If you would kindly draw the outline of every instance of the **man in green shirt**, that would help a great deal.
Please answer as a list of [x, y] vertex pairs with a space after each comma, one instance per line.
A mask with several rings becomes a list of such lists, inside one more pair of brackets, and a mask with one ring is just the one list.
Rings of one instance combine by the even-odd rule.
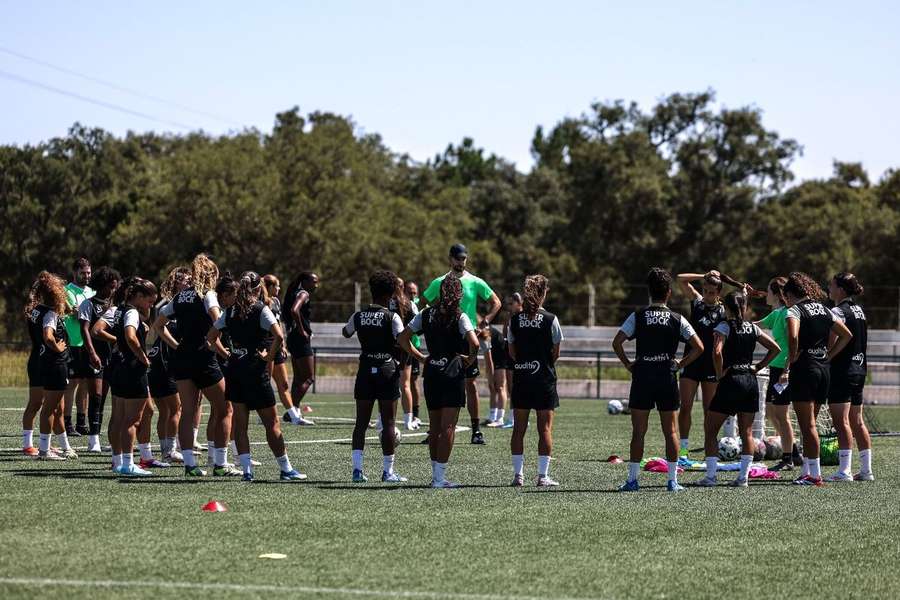
[[[89, 393], [89, 384], [94, 372], [84, 347], [81, 326], [78, 317], [80, 304], [95, 294], [88, 285], [92, 273], [90, 261], [82, 256], [74, 262], [72, 267], [73, 279], [65, 286], [67, 302], [73, 311], [64, 318], [64, 324], [68, 335], [69, 357], [68, 371], [69, 383], [65, 394], [64, 417], [67, 435], [75, 437], [88, 434], [86, 415]], [[76, 404], [76, 424], [73, 429], [71, 419], [72, 405]]]
[[[485, 281], [467, 271], [467, 251], [464, 245], [456, 243], [450, 248], [449, 257], [450, 270], [460, 278], [463, 293], [460, 302], [460, 310], [467, 315], [473, 324], [478, 323], [476, 335], [483, 329], [488, 328], [501, 307], [501, 301]], [[479, 409], [479, 398], [476, 383], [479, 373], [477, 361], [466, 371], [466, 384], [467, 406], [472, 425], [472, 444], [485, 444], [484, 437], [480, 430]], [[448, 273], [434, 279], [423, 292], [419, 302], [421, 309], [436, 301], [440, 294], [440, 285]], [[479, 323], [477, 317], [477, 304], [479, 300], [489, 302], [489, 308], [484, 318]]]

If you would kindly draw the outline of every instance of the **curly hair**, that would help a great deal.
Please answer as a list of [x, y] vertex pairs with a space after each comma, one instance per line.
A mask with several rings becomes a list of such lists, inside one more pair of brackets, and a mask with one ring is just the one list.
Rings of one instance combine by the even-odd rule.
[[523, 287], [523, 310], [530, 318], [534, 318], [544, 301], [549, 290], [549, 280], [544, 276], [540, 274], [526, 276]]
[[441, 283], [439, 299], [435, 307], [437, 322], [448, 327], [455, 323], [459, 320], [461, 311], [460, 306], [460, 302], [462, 298], [462, 288], [460, 278], [454, 273], [449, 273]]
[[202, 296], [215, 287], [219, 274], [219, 270], [217, 266], [208, 255], [201, 253], [194, 257], [190, 265], [192, 282], [197, 292]]
[[842, 289], [848, 296], [853, 296], [863, 294], [864, 288], [859, 282], [854, 274], [847, 272], [840, 272], [833, 277], [834, 281], [838, 288]]
[[226, 271], [217, 281], [214, 289], [217, 295], [220, 296], [232, 293], [236, 293], [239, 287], [239, 283], [234, 278], [229, 271]]
[[266, 288], [260, 275], [253, 271], [247, 271], [242, 274], [238, 284], [235, 303], [238, 315], [240, 319], [245, 319], [257, 301], [263, 301], [267, 306], [270, 302]]
[[64, 281], [59, 277], [45, 270], [40, 272], [30, 288], [28, 298], [24, 311], [27, 317], [38, 304], [42, 304], [48, 307], [59, 315], [66, 315], [70, 310], [67, 301]]
[[178, 266], [171, 269], [167, 275], [160, 288], [160, 296], [167, 301], [171, 300], [177, 292], [186, 287], [190, 286], [192, 282], [191, 273], [191, 269], [185, 266]]
[[653, 301], [663, 301], [671, 290], [672, 280], [671, 274], [665, 269], [658, 267], [652, 267], [647, 276], [646, 282], [650, 296]]
[[98, 293], [114, 281], [118, 282], [122, 280], [120, 273], [116, 270], [107, 266], [102, 266], [92, 273], [89, 284], [90, 287]]
[[820, 285], [808, 275], [802, 272], [791, 272], [783, 289], [785, 294], [790, 294], [796, 298], [803, 298], [808, 297], [814, 300], [821, 300], [825, 298], [825, 294]]
[[384, 270], [380, 270], [373, 273], [370, 277], [368, 282], [371, 296], [373, 301], [380, 298], [393, 298], [396, 294], [398, 283], [398, 277], [392, 271]]

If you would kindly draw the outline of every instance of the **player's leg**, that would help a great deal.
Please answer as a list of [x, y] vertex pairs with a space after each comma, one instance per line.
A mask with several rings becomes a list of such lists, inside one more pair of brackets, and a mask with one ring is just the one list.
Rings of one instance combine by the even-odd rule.
[[33, 438], [34, 422], [40, 411], [43, 403], [43, 397], [44, 393], [42, 387], [29, 387], [28, 394], [28, 398], [22, 418], [22, 453], [28, 456], [37, 456], [39, 450], [33, 446]]
[[704, 417], [704, 444], [706, 467], [706, 476], [697, 483], [697, 485], [708, 487], [716, 485], [717, 478], [718, 458], [718, 433], [725, 421], [730, 415], [712, 410], [708, 410]]
[[849, 396], [838, 402], [829, 399], [828, 408], [837, 437], [839, 450], [839, 466], [837, 472], [825, 479], [829, 481], [852, 481], [851, 464], [853, 437], [850, 422], [850, 407]]
[[549, 470], [553, 447], [552, 430], [555, 411], [551, 409], [545, 410], [537, 410], [537, 424], [539, 437], [538, 448], [538, 474], [537, 485], [541, 487], [554, 487], [558, 485], [556, 481], [549, 477]]
[[674, 410], [659, 410], [660, 419], [662, 431], [665, 443], [668, 472], [667, 489], [670, 491], [679, 491], [683, 488], [677, 483], [677, 475], [679, 447], [678, 426], [678, 409]]
[[191, 379], [178, 379], [177, 383], [178, 395], [182, 402], [182, 412], [178, 427], [178, 436], [185, 468], [185, 474], [189, 476], [202, 476], [206, 473], [198, 467], [195, 446], [197, 426], [195, 424], [199, 413], [200, 401], [200, 392]]
[[514, 475], [512, 486], [517, 487], [524, 485], [524, 440], [528, 428], [530, 415], [530, 409], [524, 408], [514, 409], [515, 415], [515, 419], [511, 437], [510, 445]]
[[644, 409], [634, 408], [632, 403], [631, 414], [631, 419], [632, 431], [630, 445], [630, 452], [628, 468], [628, 476], [624, 485], [619, 488], [620, 491], [636, 491], [638, 488], [637, 484], [641, 461], [643, 458], [645, 438], [648, 428], [650, 409]]
[[118, 473], [127, 476], [143, 476], [150, 475], [150, 472], [133, 463], [133, 450], [138, 429], [140, 425], [144, 410], [148, 402], [148, 398], [120, 398], [121, 411], [119, 431], [122, 463]]
[[861, 393], [860, 394], [860, 404], [852, 403], [850, 409], [850, 423], [860, 456], [860, 461], [861, 465], [860, 470], [853, 478], [858, 481], [870, 481], [875, 479], [872, 470], [872, 447], [870, 434], [864, 420]]
[[678, 418], [678, 426], [680, 437], [680, 453], [685, 456], [688, 456], [689, 442], [689, 436], [692, 424], [692, 409], [699, 385], [698, 381], [694, 379], [682, 376], [679, 381], [679, 388], [680, 410]]

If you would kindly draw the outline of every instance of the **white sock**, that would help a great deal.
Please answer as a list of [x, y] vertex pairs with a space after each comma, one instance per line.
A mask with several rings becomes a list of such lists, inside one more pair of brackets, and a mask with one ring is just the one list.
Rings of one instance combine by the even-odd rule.
[[871, 448], [866, 450], [860, 450], [859, 453], [860, 457], [861, 467], [860, 471], [863, 473], [872, 473], [871, 461], [872, 457], [872, 452]]
[[447, 463], [443, 463], [435, 462], [433, 469], [433, 480], [436, 482], [443, 482], [445, 479], [445, 475], [446, 467]]
[[497, 409], [497, 416], [496, 420], [497, 420], [502, 422], [504, 418], [505, 414], [505, 409], [501, 408]]
[[407, 428], [412, 425], [412, 420], [413, 418], [412, 413], [405, 412], [404, 415], [404, 423]]
[[276, 461], [278, 465], [282, 472], [289, 472], [293, 470], [293, 468], [286, 452], [282, 457], [276, 457]]
[[237, 456], [239, 454], [237, 450], [236, 444], [234, 440], [231, 440], [229, 443], [228, 448], [232, 453], [233, 456]]
[[300, 410], [296, 407], [291, 407], [288, 411], [289, 416], [291, 420], [292, 424], [298, 424], [301, 418], [302, 418], [302, 414]]
[[667, 461], [668, 473], [668, 480], [670, 481], [677, 482], [677, 461]]
[[166, 438], [167, 446], [167, 453], [170, 454], [176, 451], [181, 451], [177, 444], [177, 438], [173, 438], [169, 437], [171, 438]]
[[69, 441], [68, 440], [67, 433], [64, 431], [63, 433], [59, 434], [60, 446], [64, 451], [70, 449]]
[[512, 460], [514, 472], [514, 475], [523, 475], [524, 469], [524, 457], [523, 453], [518, 455], [512, 455]]
[[252, 472], [251, 456], [248, 452], [247, 454], [239, 454], [238, 457], [244, 474], [251, 474]]
[[376, 416], [375, 427], [376, 431], [380, 431], [379, 432], [383, 430], [383, 426], [381, 417], [380, 413]]
[[196, 461], [193, 449], [183, 449], [183, 462], [186, 467], [196, 467]]
[[810, 475], [810, 461], [812, 460], [805, 457], [803, 459], [803, 464], [801, 472], [801, 477], [804, 477]]
[[495, 408], [491, 408], [489, 412], [489, 419], [491, 422], [496, 421], [497, 415], [497, 409]]
[[352, 461], [353, 469], [362, 471], [363, 467], [364, 450], [352, 450]]
[[49, 451], [52, 434], [45, 434], [41, 433], [39, 436], [39, 452], [45, 453]]
[[215, 450], [215, 465], [220, 467], [225, 465], [227, 461], [227, 447], [220, 448], [216, 447]]
[[153, 456], [150, 443], [144, 444], [138, 444], [139, 452], [140, 452], [141, 460], [152, 460]]
[[133, 464], [133, 455], [132, 450], [128, 452], [124, 452], [121, 456], [122, 456], [121, 462], [123, 468], [130, 468]]
[[548, 475], [551, 457], [547, 455], [539, 455], [538, 460], [538, 476], [543, 477]]
[[112, 456], [112, 460], [113, 468], [116, 468], [121, 467], [122, 463], [122, 455], [120, 454], [113, 454]]
[[813, 478], [817, 478], [821, 477], [821, 473], [820, 458], [816, 458], [814, 459], [810, 459], [810, 474]]
[[393, 473], [393, 470], [395, 455], [387, 455], [383, 456], [383, 471], [389, 475]]
[[689, 438], [681, 438], [680, 441], [680, 448], [681, 450], [685, 450], [689, 448]]
[[32, 447], [33, 443], [33, 430], [23, 430], [22, 437], [23, 440], [22, 445], [23, 448], [28, 448]]
[[705, 458], [706, 464], [706, 477], [712, 479], [716, 479], [717, 474], [718, 456], [708, 456]]
[[100, 444], [99, 435], [88, 435], [88, 445], [89, 449], [99, 448]]
[[637, 481], [640, 468], [640, 462], [629, 462], [628, 467], [628, 481]]
[[194, 447], [198, 446], [199, 444], [198, 445], [199, 428], [193, 428], [193, 443]]
[[175, 439], [174, 437], [175, 448], [176, 450], [181, 451], [182, 449], [180, 443], [180, 441], [179, 436], [176, 435]]
[[749, 472], [753, 457], [752, 455], [740, 455], [740, 473], [739, 478], [743, 479], [747, 479], [749, 475]]
[[846, 474], [850, 474], [852, 466], [852, 449], [840, 449], [838, 453], [839, 457], [839, 472]]

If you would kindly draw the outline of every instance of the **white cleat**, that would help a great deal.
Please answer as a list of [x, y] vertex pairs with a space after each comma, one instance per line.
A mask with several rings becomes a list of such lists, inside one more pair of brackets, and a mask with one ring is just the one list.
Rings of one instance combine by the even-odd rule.
[[717, 484], [717, 478], [707, 476], [700, 480], [695, 483], [696, 486], [705, 487], [715, 487]]
[[537, 487], [557, 487], [561, 484], [548, 476], [539, 476], [536, 483]]
[[64, 461], [67, 459], [63, 456], [62, 456], [51, 450], [46, 452], [39, 452], [37, 457], [39, 460], [58, 461]]
[[744, 488], [749, 487], [748, 479], [740, 477], [729, 483], [729, 487]]
[[295, 424], [299, 426], [315, 426], [315, 422], [309, 419], [303, 418], [305, 417], [300, 417], [296, 423]]
[[183, 463], [183, 455], [178, 450], [173, 450], [173, 451], [163, 456], [163, 461], [171, 463]]
[[853, 476], [853, 481], [874, 481], [874, 474], [871, 472], [860, 472]]
[[829, 482], [849, 482], [854, 480], [853, 476], [847, 473], [839, 471], [825, 478], [824, 481]]
[[511, 487], [524, 487], [524, 476], [520, 473], [515, 474], [511, 484], [510, 483]]
[[74, 449], [70, 447], [62, 452], [62, 456], [67, 459], [77, 459], [78, 455]]
[[460, 485], [456, 483], [451, 482], [447, 480], [440, 481], [432, 481], [432, 488], [437, 489], [455, 489], [460, 487]]

